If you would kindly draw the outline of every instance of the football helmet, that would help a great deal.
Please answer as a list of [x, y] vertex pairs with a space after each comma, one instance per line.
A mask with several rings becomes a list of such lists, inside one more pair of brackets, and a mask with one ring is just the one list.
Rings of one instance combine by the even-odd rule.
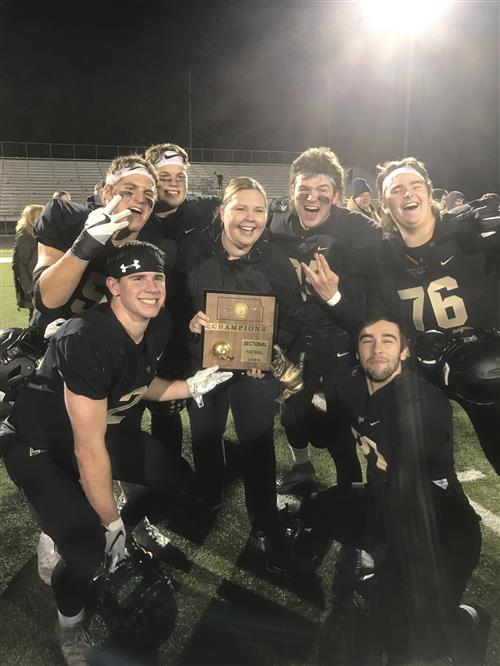
[[485, 330], [465, 328], [456, 331], [450, 335], [449, 341], [438, 362], [440, 377], [446, 390], [452, 398], [458, 398], [472, 404], [481, 405], [491, 405], [497, 403], [500, 393], [500, 330], [495, 329]]
[[33, 374], [36, 369], [38, 361], [44, 354], [46, 347], [41, 331], [36, 328], [13, 328], [0, 330], [0, 390], [10, 396]]
[[93, 581], [87, 611], [92, 627], [104, 628], [105, 642], [111, 645], [133, 649], [140, 647], [157, 648], [168, 639], [174, 627], [177, 614], [177, 607], [172, 579], [139, 547], [131, 548], [127, 545], [131, 556], [119, 563], [113, 572], [100, 571]]

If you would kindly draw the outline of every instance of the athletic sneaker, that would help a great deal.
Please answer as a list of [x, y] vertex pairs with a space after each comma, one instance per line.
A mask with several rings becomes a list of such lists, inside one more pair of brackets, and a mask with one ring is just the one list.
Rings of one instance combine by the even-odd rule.
[[78, 623], [74, 626], [70, 627], [66, 627], [57, 622], [56, 625], [56, 635], [66, 666], [89, 666], [90, 662], [87, 656], [92, 646], [92, 641], [88, 633], [84, 628], [82, 623]]
[[280, 494], [285, 494], [289, 492], [294, 488], [302, 484], [310, 484], [319, 485], [319, 481], [316, 475], [315, 469], [312, 463], [309, 461], [307, 462], [293, 465], [292, 468], [277, 480], [277, 492]]
[[155, 557], [160, 557], [166, 546], [170, 544], [170, 540], [158, 530], [159, 529], [146, 518], [145, 518], [139, 522], [133, 531], [133, 536], [136, 542]]
[[[465, 647], [468, 660], [476, 666], [483, 666], [486, 662], [486, 654], [491, 623], [491, 617], [487, 611], [477, 604], [463, 605], [459, 605], [462, 618], [466, 618], [467, 623], [465, 628], [462, 625], [462, 638], [469, 644]], [[461, 654], [462, 662], [463, 664], [463, 657]]]
[[42, 532], [39, 538], [37, 549], [37, 566], [39, 576], [44, 583], [51, 586], [51, 578], [53, 570], [61, 558], [56, 549], [53, 541], [50, 536]]

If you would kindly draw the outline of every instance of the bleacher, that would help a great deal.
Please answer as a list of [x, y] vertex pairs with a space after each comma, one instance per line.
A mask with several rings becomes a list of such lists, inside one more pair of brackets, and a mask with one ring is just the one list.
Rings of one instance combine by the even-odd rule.
[[[63, 190], [70, 192], [73, 201], [82, 202], [92, 193], [94, 185], [105, 176], [110, 161], [74, 159], [31, 159], [2, 157], [0, 161], [0, 235], [13, 234], [15, 224], [23, 208], [29, 203], [44, 204], [51, 198], [54, 191]], [[277, 196], [287, 195], [290, 164], [235, 163], [227, 162], [193, 162], [191, 166], [189, 187], [190, 191], [205, 194], [214, 194], [219, 193], [217, 174], [223, 174], [223, 186], [227, 184], [231, 178], [244, 175], [253, 177], [263, 185], [270, 199]], [[365, 177], [373, 188], [373, 177], [363, 169], [354, 166], [354, 177]], [[345, 196], [350, 194], [348, 187]]]

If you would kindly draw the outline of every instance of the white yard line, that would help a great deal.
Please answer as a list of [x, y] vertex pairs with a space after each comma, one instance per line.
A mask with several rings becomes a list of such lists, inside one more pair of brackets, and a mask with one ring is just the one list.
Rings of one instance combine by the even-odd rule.
[[[474, 501], [469, 496], [469, 501], [476, 513], [480, 515], [484, 524], [498, 535], [500, 536], [500, 518], [495, 514], [478, 503]], [[474, 481], [485, 477], [485, 474], [477, 470], [469, 469], [457, 475], [460, 482]]]
[[464, 471], [457, 474], [457, 476], [460, 482], [465, 482], [474, 481], [480, 479], [485, 478], [485, 474], [477, 470], [473, 469], [469, 469]]
[[11, 263], [12, 261], [12, 257], [1, 257], [0, 259], [0, 263]]
[[476, 513], [480, 515], [484, 524], [492, 530], [500, 537], [500, 518], [490, 511], [479, 504], [470, 499], [469, 496], [469, 501]]

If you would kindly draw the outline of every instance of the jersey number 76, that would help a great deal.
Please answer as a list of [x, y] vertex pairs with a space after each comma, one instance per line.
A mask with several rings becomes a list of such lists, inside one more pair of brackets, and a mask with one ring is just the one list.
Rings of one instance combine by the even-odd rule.
[[464, 325], [468, 318], [464, 301], [457, 295], [444, 296], [439, 292], [442, 290], [451, 291], [458, 288], [458, 284], [456, 280], [449, 276], [432, 281], [429, 285], [426, 290], [421, 286], [398, 290], [398, 293], [401, 300], [413, 300], [412, 314], [414, 324], [417, 330], [421, 331], [425, 330], [423, 318], [426, 293], [429, 298], [438, 326], [444, 329], [459, 327]]

